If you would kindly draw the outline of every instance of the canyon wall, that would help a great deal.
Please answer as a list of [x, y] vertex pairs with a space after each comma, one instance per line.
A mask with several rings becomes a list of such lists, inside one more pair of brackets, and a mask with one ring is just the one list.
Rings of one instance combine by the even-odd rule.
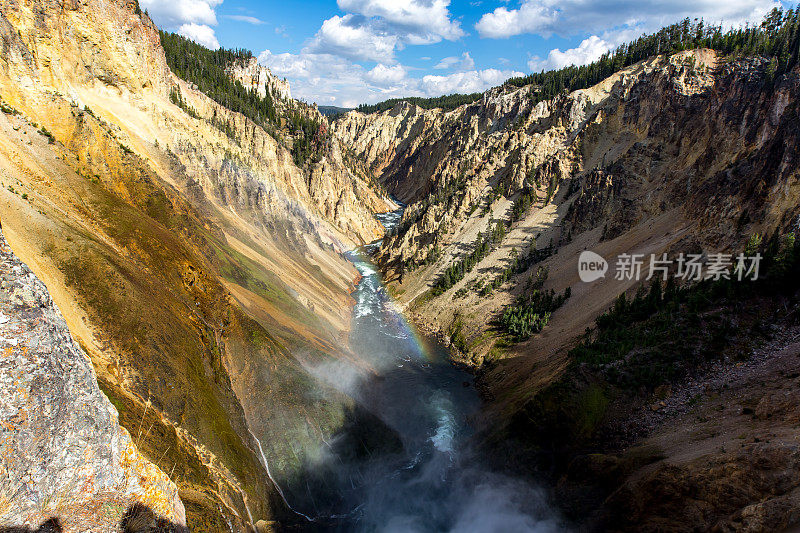
[[[707, 261], [710, 253], [739, 253], [753, 236], [787, 235], [800, 230], [800, 166], [795, 148], [800, 130], [797, 102], [800, 74], [795, 70], [773, 80], [767, 59], [724, 57], [706, 49], [654, 57], [623, 69], [593, 87], [539, 101], [536, 86], [496, 88], [486, 92], [480, 101], [447, 112], [404, 104], [371, 116], [352, 111], [334, 123], [334, 129], [396, 197], [409, 204], [397, 232], [386, 238], [378, 257], [391, 291], [421, 327], [449, 344], [456, 361], [473, 369], [488, 404], [482, 419], [484, 440], [496, 450], [499, 466], [538, 475], [550, 472], [559, 501], [575, 520], [613, 530], [767, 529], [790, 524], [795, 483], [770, 488], [745, 481], [798, 473], [787, 451], [796, 433], [782, 413], [769, 430], [751, 415], [750, 402], [777, 407], [771, 398], [794, 385], [784, 367], [794, 351], [796, 303], [790, 283], [782, 296], [768, 291], [759, 299], [722, 301], [698, 319], [680, 315], [663, 325], [636, 325], [670, 331], [666, 345], [639, 347], [657, 335], [649, 329], [632, 329], [629, 344], [607, 345], [607, 349], [634, 351], [601, 355], [594, 366], [572, 360], [570, 353], [621, 294], [641, 292], [651, 255], [697, 253]], [[541, 331], [521, 340], [503, 331], [499, 321], [505, 310], [538, 290], [570, 295]], [[588, 249], [609, 260], [610, 272], [591, 284], [578, 279], [578, 257]], [[643, 254], [642, 281], [615, 278], [613, 269], [619, 254]], [[666, 384], [655, 389], [625, 389], [608, 376], [626, 376], [635, 371]], [[448, 270], [474, 251], [479, 237], [492, 236], [487, 252], [460, 274]], [[748, 357], [769, 359], [769, 363], [743, 363], [746, 370], [731, 370]], [[728, 501], [717, 492], [721, 486], [742, 496]], [[718, 364], [712, 369], [696, 362], [697, 352]], [[760, 375], [784, 376], [752, 389]], [[760, 342], [771, 342], [768, 356], [753, 348]], [[746, 449], [763, 458], [761, 462], [748, 461]], [[689, 378], [674, 370], [693, 365]], [[758, 327], [750, 320], [754, 313], [765, 317]], [[624, 518], [634, 508], [636, 519]]]
[[[394, 281], [399, 300], [420, 313], [433, 328], [447, 332], [456, 314], [468, 322], [472, 346], [466, 362], [478, 366], [493, 348], [492, 336], [479, 340], [489, 328], [488, 322], [519, 293], [522, 282], [539, 266], [549, 267], [548, 288], [580, 290], [576, 258], [583, 249], [593, 249], [608, 258], [622, 252], [675, 253], [695, 246], [710, 251], [726, 251], [743, 244], [752, 233], [771, 234], [776, 227], [789, 228], [798, 219], [795, 154], [786, 147], [787, 136], [794, 135], [793, 95], [799, 79], [794, 71], [765, 90], [766, 61], [755, 58], [725, 61], [708, 49], [650, 59], [624, 69], [594, 87], [533, 104], [532, 87], [490, 89], [482, 101], [447, 112], [400, 104], [390, 111], [367, 116], [353, 111], [334, 124], [334, 129], [398, 198], [409, 203], [398, 233], [386, 239], [379, 259]], [[592, 302], [577, 298], [553, 321], [552, 333], [510, 350], [507, 359], [542, 349], [554, 352], [584, 330], [617, 295], [633, 286], [606, 279], [592, 286]], [[493, 222], [510, 219], [513, 204], [525, 192], [535, 199], [486, 257], [442, 295], [429, 290], [448, 266], [468, 252], [479, 232], [487, 233]], [[514, 276], [484, 298], [472, 290], [494, 280], [509, 264], [512, 253], [545, 248], [552, 242], [558, 255]]]
[[[0, 106], [0, 214], [10, 247], [47, 286], [77, 342], [92, 360], [100, 387], [116, 407], [121, 425], [133, 434], [144, 428], [136, 443], [143, 456], [161, 465], [178, 487], [189, 527], [199, 531], [244, 530], [259, 522], [304, 520], [288, 508], [277, 485], [290, 482], [343, 422], [354, 402], [312, 378], [308, 370], [333, 358], [355, 359], [347, 347], [352, 287], [358, 273], [342, 255], [348, 249], [381, 236], [384, 230], [372, 213], [393, 209], [395, 205], [344, 161], [349, 157], [335, 139], [318, 160], [298, 169], [282, 132], [270, 132], [216, 103], [169, 71], [156, 27], [134, 1], [93, 0], [86, 2], [8, 0], [0, 3]], [[304, 114], [317, 111], [288, 97], [284, 90], [283, 103]], [[169, 99], [176, 90], [183, 96], [183, 109]], [[258, 71], [258, 84], [270, 74]]]

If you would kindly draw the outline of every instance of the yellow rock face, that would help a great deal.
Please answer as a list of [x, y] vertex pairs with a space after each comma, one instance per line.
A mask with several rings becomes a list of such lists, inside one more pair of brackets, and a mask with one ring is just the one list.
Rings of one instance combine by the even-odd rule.
[[[384, 233], [372, 213], [395, 207], [366, 181], [336, 138], [322, 160], [306, 169], [296, 168], [286, 142], [207, 98], [168, 71], [156, 26], [126, 1], [0, 1], [0, 38], [9, 45], [0, 58], [0, 98], [7, 112], [0, 113], [0, 215], [11, 247], [46, 284], [74, 336], [92, 360], [101, 388], [119, 411], [120, 424], [130, 432], [141, 455], [129, 452], [130, 470], [148, 505], [178, 520], [181, 512], [170, 507], [166, 480], [146, 466], [145, 458], [169, 472], [186, 507], [187, 521], [218, 529], [243, 528], [259, 520], [270, 524], [284, 511], [265, 472], [253, 435], [281, 459], [275, 467], [290, 471], [297, 458], [279, 446], [289, 433], [309, 448], [321, 429], [335, 427], [348, 398], [335, 397], [328, 406], [303, 403], [311, 383], [304, 365], [332, 357], [347, 357], [352, 282], [358, 274], [340, 253]], [[168, 101], [171, 88], [177, 88], [201, 118], [193, 117]], [[214, 115], [232, 125], [235, 140], [210, 124]]]

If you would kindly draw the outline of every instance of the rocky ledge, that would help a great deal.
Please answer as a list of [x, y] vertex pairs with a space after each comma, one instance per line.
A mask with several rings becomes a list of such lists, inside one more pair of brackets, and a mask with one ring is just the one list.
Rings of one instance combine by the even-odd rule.
[[62, 314], [52, 300], [45, 285], [15, 256], [0, 231], [0, 529], [57, 523], [61, 531], [117, 531], [120, 523], [134, 519], [162, 525], [171, 530], [185, 529], [185, 513], [175, 485], [164, 472], [141, 455], [129, 433], [119, 425], [117, 411], [100, 389], [90, 359], [72, 338]]

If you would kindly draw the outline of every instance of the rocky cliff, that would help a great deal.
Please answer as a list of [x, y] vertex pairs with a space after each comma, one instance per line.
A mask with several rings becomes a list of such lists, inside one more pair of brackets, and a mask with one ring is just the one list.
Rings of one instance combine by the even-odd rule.
[[0, 233], [0, 341], [3, 354], [0, 363], [0, 416], [3, 422], [0, 437], [0, 527], [21, 526], [38, 526], [48, 520], [56, 519], [64, 531], [115, 530], [128, 510], [138, 503], [177, 526], [185, 526], [185, 511], [176, 486], [161, 469], [140, 454], [130, 434], [119, 425], [117, 411], [99, 389], [90, 359], [72, 338], [65, 321], [42, 282], [16, 257]]
[[[88, 2], [0, 2], [0, 99], [0, 206], [4, 232], [16, 254], [47, 284], [74, 337], [91, 359], [101, 388], [118, 410], [120, 422], [132, 435], [145, 428], [137, 442], [141, 454], [169, 471], [185, 506], [188, 526], [199, 531], [244, 530], [259, 522], [303, 520], [288, 508], [280, 490], [339, 428], [353, 401], [314, 380], [308, 369], [334, 358], [353, 358], [347, 347], [352, 284], [358, 273], [341, 253], [384, 232], [372, 213], [391, 209], [394, 205], [345, 161], [348, 156], [334, 142], [319, 159], [301, 169], [294, 164], [288, 140], [225, 108], [169, 72], [156, 28], [134, 1]], [[179, 90], [183, 106], [169, 99]], [[286, 100], [288, 106], [305, 109], [300, 103]]]
[[[500, 444], [499, 451], [518, 470], [534, 464], [554, 473], [560, 496], [581, 520], [607, 504], [604, 528], [629, 530], [770, 528], [793, 520], [777, 507], [793, 498], [794, 484], [772, 489], [745, 483], [745, 479], [797, 474], [784, 439], [762, 447], [762, 426], [740, 426], [744, 391], [757, 380], [754, 368], [730, 379], [731, 361], [751, 357], [753, 336], [731, 334], [750, 330], [749, 313], [770, 312], [768, 322], [797, 313], [793, 289], [785, 284], [787, 301], [773, 295], [767, 302], [720, 301], [695, 324], [682, 307], [666, 321], [673, 328], [655, 349], [651, 321], [619, 336], [642, 341], [607, 345], [624, 355], [597, 355], [598, 363], [576, 362], [567, 354], [622, 293], [635, 294], [639, 282], [609, 276], [590, 284], [578, 280], [578, 256], [589, 249], [608, 259], [612, 270], [619, 254], [643, 254], [645, 275], [651, 256], [741, 251], [752, 235], [781, 235], [800, 229], [799, 166], [793, 146], [800, 132], [796, 98], [800, 77], [796, 70], [772, 80], [767, 59], [720, 57], [709, 49], [652, 58], [623, 69], [597, 85], [543, 101], [533, 98], [538, 87], [503, 87], [487, 91], [481, 101], [447, 112], [400, 104], [390, 111], [369, 115], [351, 112], [333, 124], [336, 131], [396, 197], [409, 203], [397, 233], [385, 239], [379, 257], [393, 292], [423, 327], [452, 345], [455, 359], [475, 369], [489, 406], [485, 415], [487, 440]], [[548, 290], [570, 295], [540, 333], [516, 337], [504, 331], [499, 320], [509, 307]], [[640, 384], [626, 390], [618, 381], [633, 374], [661, 376], [651, 381], [670, 385], [654, 389]], [[736, 403], [724, 414], [715, 394], [729, 386], [740, 392], [725, 396]], [[729, 502], [714, 491], [722, 485], [742, 496]], [[698, 357], [724, 361], [714, 375]], [[656, 415], [672, 401], [681, 406], [676, 414]], [[752, 403], [769, 394], [766, 388], [747, 395]], [[773, 489], [776, 506], [758, 506]], [[716, 383], [694, 397], [688, 392], [710, 382]], [[745, 450], [762, 455], [764, 461], [749, 462]], [[623, 522], [621, 516], [634, 507], [637, 519]], [[773, 434], [793, 431], [781, 422]], [[792, 387], [788, 376], [776, 387]], [[650, 358], [654, 351], [670, 362]], [[696, 433], [698, 421], [708, 422]]]
[[232, 78], [240, 81], [245, 88], [255, 90], [260, 96], [264, 97], [268, 94], [274, 98], [285, 100], [292, 100], [290, 84], [285, 79], [281, 80], [273, 75], [269, 68], [259, 64], [257, 58], [252, 58], [245, 63], [231, 66], [231, 74]]
[[[493, 89], [480, 102], [445, 113], [401, 104], [391, 111], [368, 116], [353, 111], [334, 124], [335, 129], [399, 199], [409, 202], [399, 233], [386, 240], [380, 255], [383, 266], [397, 278], [403, 271], [404, 281], [396, 287], [403, 302], [417, 301], [419, 310], [440, 329], [447, 330], [458, 307], [473, 328], [475, 341], [485, 330], [486, 317], [496, 316], [530, 271], [517, 272], [486, 298], [474, 294], [503, 273], [513, 253], [545, 248], [552, 242], [560, 257], [538, 266], [549, 266], [552, 287], [561, 290], [577, 282], [576, 255], [588, 246], [605, 254], [642, 247], [654, 253], [694, 245], [710, 251], [741, 245], [753, 231], [768, 235], [777, 227], [785, 228], [797, 219], [796, 162], [792, 152], [780, 147], [794, 127], [792, 96], [798, 82], [796, 72], [784, 77], [773, 86], [764, 86], [766, 61], [755, 58], [722, 62], [712, 50], [703, 50], [650, 59], [623, 70], [594, 87], [533, 104], [531, 87]], [[428, 290], [446, 268], [468, 251], [480, 232], [485, 233], [497, 220], [506, 221], [509, 230], [486, 257], [444, 294], [433, 296]], [[584, 311], [570, 308], [570, 329], [580, 331], [626, 286], [601, 284], [592, 288], [598, 300]], [[480, 359], [491, 350], [491, 341], [470, 350]], [[525, 195], [528, 205], [513, 215], [513, 205]]]

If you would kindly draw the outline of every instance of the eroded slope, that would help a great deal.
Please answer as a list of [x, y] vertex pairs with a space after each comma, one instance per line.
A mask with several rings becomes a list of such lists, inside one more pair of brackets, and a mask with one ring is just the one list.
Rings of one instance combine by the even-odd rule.
[[[245, 528], [248, 523], [298, 518], [284, 504], [267, 471], [268, 463], [274, 480], [284, 484], [342, 423], [352, 401], [314, 381], [306, 368], [332, 357], [353, 357], [346, 349], [352, 283], [357, 274], [341, 252], [383, 233], [372, 213], [394, 207], [343, 163], [339, 146], [333, 144], [311, 168], [297, 168], [287, 147], [245, 117], [227, 110], [172, 75], [167, 67], [156, 27], [132, 2], [8, 2], [2, 3], [0, 81], [3, 112], [0, 116], [0, 201], [4, 230], [13, 249], [47, 284], [74, 335], [92, 359], [100, 386], [118, 409], [121, 424], [133, 433], [143, 426], [140, 448], [146, 457], [164, 466], [178, 486], [190, 527], [201, 532]], [[178, 89], [187, 108], [176, 106], [168, 96]]]

